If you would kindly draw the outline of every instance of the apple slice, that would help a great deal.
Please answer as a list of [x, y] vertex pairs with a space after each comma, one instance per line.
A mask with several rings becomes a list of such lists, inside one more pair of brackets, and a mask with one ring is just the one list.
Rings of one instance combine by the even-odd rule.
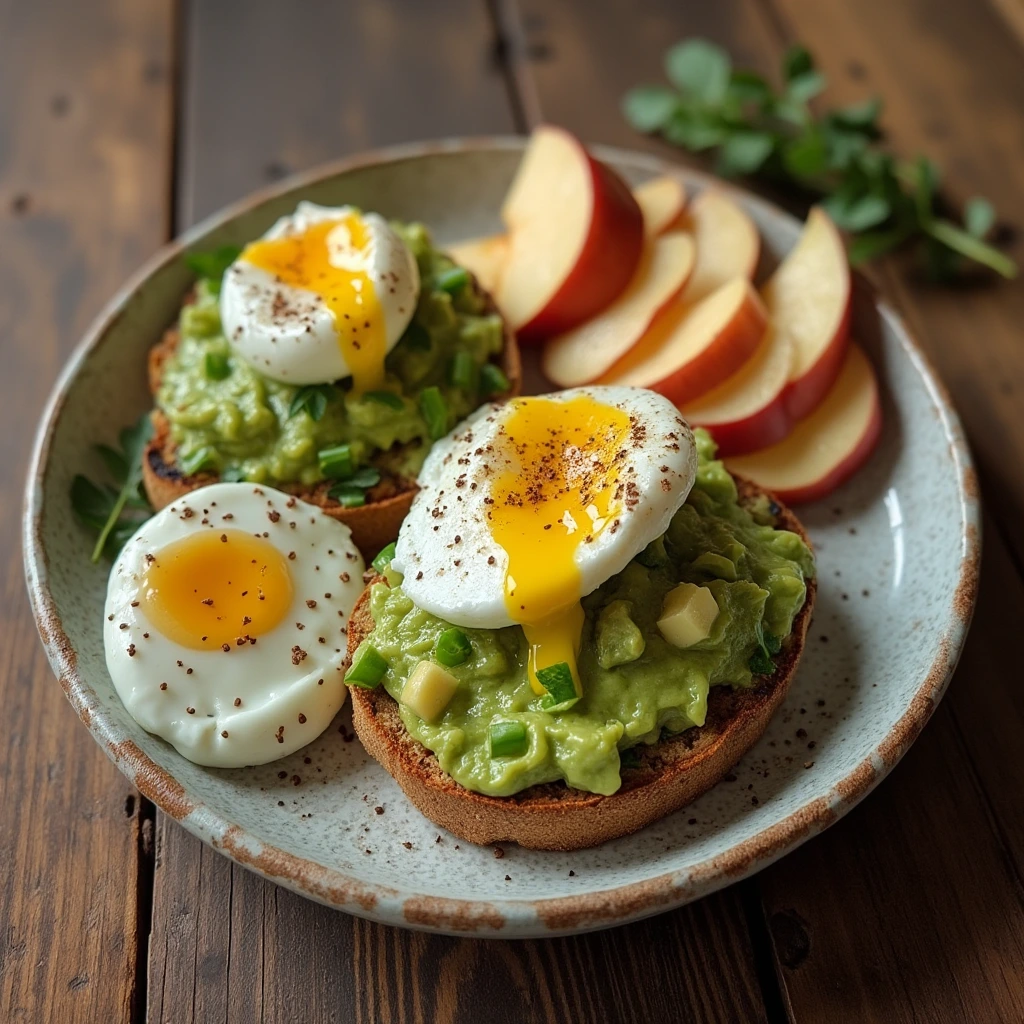
[[686, 203], [686, 194], [684, 185], [676, 178], [666, 175], [647, 181], [633, 189], [633, 195], [640, 207], [643, 219], [645, 237], [651, 238], [663, 233], [671, 227], [682, 213]]
[[712, 434], [722, 456], [743, 454], [770, 446], [785, 438], [791, 428], [792, 422], [786, 412], [783, 396], [792, 360], [792, 342], [780, 334], [769, 321], [764, 337], [752, 357], [731, 377], [714, 389], [693, 402], [682, 405], [681, 412], [691, 425], [705, 427]]
[[640, 260], [643, 240], [643, 221], [640, 208], [624, 181], [615, 172], [592, 157], [575, 137], [563, 129], [547, 126], [535, 129], [501, 211], [509, 233], [509, 253], [495, 299], [523, 344], [534, 344], [569, 330], [603, 310], [626, 288]]
[[629, 285], [603, 313], [552, 340], [544, 347], [542, 368], [546, 376], [561, 387], [569, 387], [593, 381], [608, 369], [641, 339], [659, 312], [681, 292], [694, 265], [695, 249], [691, 237], [681, 232], [673, 232], [652, 240], [645, 248], [641, 261]]
[[645, 387], [663, 394], [679, 405], [692, 401], [716, 387], [738, 371], [757, 349], [767, 328], [767, 313], [758, 293], [746, 278], [737, 278], [722, 286], [702, 301], [689, 307], [677, 301], [656, 318], [641, 340], [600, 379], [599, 383]]
[[765, 450], [727, 460], [729, 470], [752, 480], [787, 502], [805, 502], [822, 498], [850, 477], [866, 460], [873, 450], [881, 434], [882, 418], [877, 380], [871, 365], [858, 345], [849, 344], [838, 377], [825, 398], [811, 415], [799, 422], [785, 440]]
[[852, 286], [850, 270], [843, 241], [836, 227], [821, 209], [815, 207], [810, 213], [799, 241], [764, 286], [762, 294], [778, 332], [793, 341], [794, 357], [784, 399], [788, 414], [794, 420], [802, 419], [815, 409], [835, 382], [843, 363], [849, 332]]
[[501, 234], [466, 240], [447, 247], [447, 254], [459, 265], [472, 272], [482, 288], [493, 293], [497, 289], [508, 253], [508, 240], [506, 235]]
[[739, 277], [753, 278], [760, 254], [760, 236], [752, 220], [739, 205], [718, 190], [710, 189], [697, 196], [680, 220], [679, 227], [693, 233], [697, 247], [697, 262], [683, 297], [684, 302], [691, 304], [699, 301], [729, 281]]

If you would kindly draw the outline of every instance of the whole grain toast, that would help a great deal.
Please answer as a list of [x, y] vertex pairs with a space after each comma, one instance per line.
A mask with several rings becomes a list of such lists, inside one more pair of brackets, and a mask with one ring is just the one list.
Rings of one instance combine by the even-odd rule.
[[[368, 491], [366, 505], [348, 509], [329, 496], [330, 480], [310, 486], [295, 484], [280, 484], [279, 489], [320, 507], [330, 516], [346, 524], [352, 532], [353, 541], [368, 560], [394, 539], [418, 489], [414, 480], [391, 472], [381, 465], [381, 481]], [[153, 435], [143, 454], [143, 484], [148, 498], [155, 510], [159, 510], [196, 488], [218, 482], [219, 475], [209, 472], [184, 474], [179, 467], [169, 422], [159, 408], [152, 412]], [[504, 345], [495, 360], [509, 381], [510, 388], [501, 398], [510, 397], [519, 393], [522, 377], [520, 354], [514, 334], [503, 317]], [[161, 384], [165, 365], [173, 355], [181, 336], [175, 325], [167, 330], [160, 341], [150, 350], [148, 358], [148, 379], [151, 392], [155, 396]], [[472, 278], [472, 285], [486, 300], [486, 312], [500, 314], [491, 296]]]
[[[350, 686], [355, 730], [366, 749], [396, 779], [408, 798], [426, 817], [461, 838], [482, 845], [512, 841], [526, 848], [568, 851], [591, 847], [633, 832], [687, 805], [720, 780], [762, 735], [789, 688], [804, 645], [816, 594], [816, 580], [807, 580], [807, 597], [777, 658], [773, 674], [757, 678], [749, 690], [715, 685], [709, 693], [706, 723], [652, 745], [637, 745], [638, 765], [622, 768], [622, 787], [610, 797], [576, 790], [560, 782], [534, 786], [509, 797], [492, 797], [469, 791], [444, 772], [433, 754], [410, 735], [401, 720], [398, 705], [381, 685], [374, 690]], [[348, 649], [349, 657], [373, 628], [368, 586], [358, 601], [349, 620]], [[810, 546], [804, 527], [789, 509], [777, 502], [776, 527], [796, 532]], [[751, 482], [736, 477], [741, 504], [749, 505], [766, 493]]]

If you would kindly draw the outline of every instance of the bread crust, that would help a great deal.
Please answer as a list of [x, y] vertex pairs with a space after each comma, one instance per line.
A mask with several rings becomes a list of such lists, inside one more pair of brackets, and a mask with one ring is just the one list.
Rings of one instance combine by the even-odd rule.
[[[366, 504], [356, 508], [345, 508], [327, 494], [331, 483], [323, 482], [310, 486], [295, 484], [280, 484], [279, 489], [320, 507], [327, 514], [348, 526], [352, 532], [353, 541], [367, 560], [375, 556], [382, 548], [395, 539], [418, 489], [414, 479], [384, 474], [380, 483], [368, 491]], [[152, 412], [153, 435], [143, 454], [142, 478], [146, 495], [155, 510], [159, 510], [197, 488], [217, 482], [220, 476], [208, 472], [186, 475], [178, 467], [175, 448], [167, 418], [158, 408]], [[150, 351], [148, 358], [148, 380], [151, 393], [155, 396], [161, 384], [165, 365], [176, 349], [179, 339], [178, 327], [171, 327]], [[521, 388], [522, 374], [520, 355], [516, 338], [507, 322], [502, 317], [504, 342], [498, 361], [511, 386], [505, 397], [517, 396]], [[486, 298], [488, 311], [500, 314], [490, 295], [473, 280], [474, 286]]]
[[[807, 580], [807, 597], [777, 658], [775, 672], [744, 691], [716, 685], [709, 694], [706, 724], [649, 746], [638, 745], [639, 766], [622, 769], [622, 787], [609, 797], [572, 789], [560, 782], [535, 786], [509, 797], [492, 797], [467, 790], [442, 771], [434, 755], [409, 734], [400, 718], [398, 705], [382, 687], [371, 690], [351, 686], [354, 727], [365, 748], [398, 782], [408, 798], [426, 817], [464, 840], [483, 845], [510, 841], [531, 849], [570, 851], [595, 846], [638, 830], [687, 805], [719, 781], [761, 736], [788, 690], [802, 652], [816, 597], [816, 580]], [[350, 616], [348, 638], [349, 656], [373, 628], [367, 587]], [[790, 510], [779, 503], [777, 527], [794, 531], [811, 545], [803, 527]], [[765, 493], [750, 482], [737, 478], [741, 503], [748, 504]]]

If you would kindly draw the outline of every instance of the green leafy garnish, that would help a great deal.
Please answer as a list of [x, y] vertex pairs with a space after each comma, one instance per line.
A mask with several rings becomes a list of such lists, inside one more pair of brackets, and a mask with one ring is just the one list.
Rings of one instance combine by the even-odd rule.
[[214, 380], [222, 380], [227, 378], [231, 372], [231, 367], [227, 356], [221, 353], [211, 351], [206, 353], [204, 363], [205, 376], [209, 379]]
[[849, 255], [854, 265], [866, 262], [901, 247], [914, 244], [934, 277], [948, 280], [970, 260], [1011, 279], [1018, 272], [1014, 261], [985, 240], [996, 221], [990, 202], [978, 196], [965, 203], [962, 225], [939, 213], [949, 205], [940, 198], [938, 169], [923, 156], [911, 161], [898, 159], [881, 145], [880, 99], [874, 98], [853, 105], [813, 112], [808, 104], [826, 88], [826, 81], [806, 47], [796, 46], [787, 51], [782, 64], [783, 85], [778, 89], [753, 71], [734, 68], [727, 52], [703, 39], [690, 39], [673, 46], [665, 55], [665, 73], [672, 86], [651, 85], [634, 88], [624, 97], [623, 112], [632, 126], [641, 132], [661, 134], [667, 141], [693, 152], [717, 150], [717, 171], [725, 176], [760, 175], [776, 184], [783, 183], [806, 198], [819, 202], [839, 227], [850, 234]]
[[152, 512], [141, 491], [143, 451], [152, 434], [152, 425], [148, 414], [144, 414], [137, 423], [120, 431], [120, 451], [100, 444], [96, 448], [116, 486], [98, 485], [81, 475], [76, 475], [72, 482], [70, 494], [72, 507], [79, 520], [99, 533], [91, 555], [91, 562], [98, 563], [105, 550], [113, 556]]
[[404, 410], [404, 401], [400, 395], [388, 390], [367, 391], [363, 397], [367, 400], [377, 403], [398, 411]]
[[455, 294], [468, 284], [469, 280], [469, 274], [464, 268], [456, 266], [439, 273], [435, 279], [436, 287], [451, 294]]
[[215, 294], [219, 294], [224, 274], [230, 265], [237, 260], [242, 251], [240, 247], [227, 245], [208, 252], [199, 252], [187, 253], [184, 258], [186, 264], [200, 280], [208, 281], [211, 291]]
[[764, 632], [762, 623], [758, 622], [755, 628], [755, 634], [758, 645], [748, 662], [748, 666], [754, 675], [770, 675], [775, 669], [773, 658], [781, 650], [781, 638], [769, 633]]
[[491, 363], [486, 363], [481, 367], [479, 381], [481, 391], [485, 397], [503, 393], [509, 391], [510, 383], [507, 377], [500, 367]]
[[292, 418], [304, 411], [315, 421], [319, 421], [325, 413], [329, 402], [336, 397], [337, 389], [332, 385], [310, 385], [299, 388], [289, 406], [288, 417]]
[[346, 508], [352, 508], [364, 506], [366, 502], [365, 489], [346, 483], [333, 486], [328, 492], [330, 497]]

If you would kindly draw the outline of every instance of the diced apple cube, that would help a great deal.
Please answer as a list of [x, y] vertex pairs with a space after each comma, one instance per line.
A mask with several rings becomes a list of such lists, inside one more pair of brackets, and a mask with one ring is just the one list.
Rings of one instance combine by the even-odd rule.
[[404, 686], [401, 696], [401, 702], [424, 721], [430, 723], [436, 721], [448, 706], [458, 687], [458, 682], [456, 678], [438, 665], [426, 660], [418, 664]]
[[661, 616], [657, 622], [658, 629], [666, 640], [676, 647], [687, 648], [707, 638], [719, 612], [718, 604], [709, 588], [690, 583], [682, 583], [667, 594], [663, 604]]

